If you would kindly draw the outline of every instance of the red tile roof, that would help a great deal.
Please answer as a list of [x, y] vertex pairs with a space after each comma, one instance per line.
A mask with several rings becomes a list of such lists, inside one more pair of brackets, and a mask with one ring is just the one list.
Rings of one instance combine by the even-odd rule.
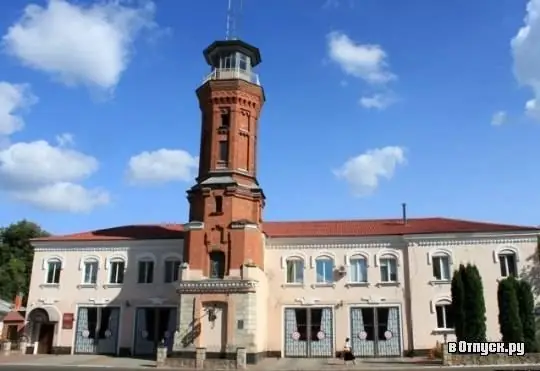
[[[540, 228], [529, 226], [521, 226], [443, 218], [416, 218], [408, 220], [406, 224], [400, 219], [350, 220], [320, 221], [264, 222], [263, 229], [269, 238], [290, 237], [332, 237], [365, 236], [401, 235], [414, 234], [428, 234], [490, 232], [540, 232]], [[154, 225], [130, 225], [67, 235], [39, 238], [32, 240], [45, 242], [60, 241], [105, 241], [128, 240], [169, 239], [178, 239], [183, 237], [183, 228], [181, 224], [159, 224]]]
[[25, 320], [24, 314], [19, 311], [11, 311], [3, 318], [3, 322], [20, 322]]

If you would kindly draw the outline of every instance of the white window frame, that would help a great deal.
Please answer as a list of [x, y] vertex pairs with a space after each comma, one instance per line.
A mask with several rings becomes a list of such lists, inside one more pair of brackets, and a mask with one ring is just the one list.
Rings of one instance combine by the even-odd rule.
[[[432, 301], [432, 312], [435, 316], [435, 318], [436, 330], [445, 331], [452, 331], [455, 329], [452, 327], [448, 327], [447, 323], [448, 309], [451, 305], [451, 299], [449, 298], [443, 298]], [[437, 310], [438, 306], [439, 307], [445, 308], [443, 310], [443, 317], [444, 327], [439, 327], [438, 321]]]
[[[107, 275], [107, 283], [109, 286], [112, 285], [122, 285], [125, 283], [127, 267], [127, 259], [121, 256], [116, 256], [109, 258], [107, 264], [107, 270], [109, 271]], [[112, 275], [113, 271], [112, 266], [117, 263], [124, 263], [123, 281], [120, 283], [116, 282], [112, 282]]]
[[[63, 261], [61, 258], [57, 257], [50, 257], [44, 262], [45, 266], [45, 277], [44, 281], [45, 285], [57, 286], [61, 284], [60, 283], [62, 278], [63, 265]], [[59, 264], [58, 275], [58, 282], [48, 282], [49, 272], [50, 272], [51, 264]]]
[[507, 272], [508, 274], [509, 270], [508, 256], [513, 256], [514, 260], [514, 268], [516, 279], [519, 275], [518, 266], [518, 257], [516, 253], [512, 251], [506, 250], [504, 250], [498, 253], [498, 255], [500, 276], [506, 278], [512, 276], [509, 274], [503, 275], [503, 274], [502, 270], [500, 266], [503, 262], [504, 260], [504, 265]]
[[[393, 255], [384, 255], [379, 258], [379, 267], [380, 283], [385, 284], [395, 284], [399, 283], [399, 266], [398, 259]], [[391, 261], [395, 262], [395, 273], [396, 279], [392, 281], [391, 277], [392, 273], [390, 269], [392, 267], [392, 263], [388, 264], [388, 262], [393, 262]], [[389, 279], [385, 280], [382, 273], [382, 267], [387, 265], [388, 269], [388, 278]]]
[[[369, 282], [369, 257], [364, 254], [363, 254], [358, 253], [353, 255], [349, 258], [347, 263], [349, 270], [348, 282], [352, 284], [365, 284]], [[365, 274], [365, 280], [363, 281], [353, 281], [352, 278], [352, 274], [354, 267], [354, 266], [353, 262], [357, 261], [361, 261], [360, 260], [364, 261], [366, 269]]]
[[[325, 255], [321, 255], [317, 256], [314, 260], [315, 276], [315, 284], [318, 285], [330, 285], [334, 284], [334, 278], [335, 258], [332, 256], [324, 254]], [[326, 261], [330, 263], [332, 269], [331, 272], [331, 277], [324, 277], [324, 281], [319, 281], [319, 276], [317, 270], [317, 263], [322, 261]]]
[[[93, 257], [86, 257], [82, 262], [82, 270], [81, 281], [81, 285], [90, 286], [94, 286], [98, 284], [98, 278], [100, 268], [100, 264], [99, 260]], [[85, 282], [87, 264], [95, 264], [96, 266], [96, 282]]]
[[[439, 264], [439, 269], [441, 273], [441, 277], [436, 277], [433, 273], [433, 268], [432, 270], [433, 280], [442, 282], [451, 281], [452, 275], [452, 260], [451, 256], [443, 252], [439, 252], [431, 255], [431, 265]], [[445, 264], [447, 269], [448, 277], [442, 277], [445, 271], [444, 266]]]
[[[305, 274], [306, 262], [304, 257], [295, 255], [293, 256], [289, 256], [284, 260], [285, 268], [285, 283], [288, 285], [303, 285], [305, 282]], [[301, 262], [302, 264], [301, 280], [298, 282], [294, 280], [291, 283], [288, 279], [288, 269], [289, 263], [293, 263], [294, 262], [295, 267], [297, 267], [296, 262]], [[296, 270], [299, 268], [295, 268], [295, 272], [294, 277], [296, 277]]]

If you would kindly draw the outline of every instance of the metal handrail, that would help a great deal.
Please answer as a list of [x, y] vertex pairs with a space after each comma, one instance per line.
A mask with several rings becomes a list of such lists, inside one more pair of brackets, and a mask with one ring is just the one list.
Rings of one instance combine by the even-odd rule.
[[259, 75], [250, 71], [242, 70], [238, 68], [219, 68], [213, 70], [210, 74], [206, 75], [203, 79], [203, 84], [210, 80], [218, 80], [235, 79], [239, 79], [244, 80], [257, 85], [260, 85]]

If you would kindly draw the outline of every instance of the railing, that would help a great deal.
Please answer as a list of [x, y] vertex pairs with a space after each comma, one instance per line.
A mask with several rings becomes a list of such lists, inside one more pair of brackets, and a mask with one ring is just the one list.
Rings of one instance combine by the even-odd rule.
[[249, 71], [243, 70], [236, 68], [233, 69], [229, 68], [220, 68], [214, 70], [203, 79], [203, 84], [210, 80], [220, 80], [235, 79], [239, 79], [247, 81], [256, 85], [260, 85], [259, 76], [255, 73]]

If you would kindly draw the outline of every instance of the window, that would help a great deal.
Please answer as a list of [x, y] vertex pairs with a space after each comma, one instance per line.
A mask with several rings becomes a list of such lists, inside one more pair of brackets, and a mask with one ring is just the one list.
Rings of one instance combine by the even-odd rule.
[[89, 260], [84, 262], [84, 272], [83, 283], [86, 284], [96, 284], [97, 282], [97, 275], [99, 267], [99, 265], [98, 261], [93, 260]]
[[229, 154], [228, 151], [229, 150], [228, 145], [228, 141], [226, 140], [221, 140], [223, 141], [219, 141], [219, 161], [227, 163], [228, 161]]
[[47, 266], [47, 272], [46, 283], [49, 284], [59, 284], [60, 280], [60, 276], [62, 267], [62, 262], [58, 259], [52, 259], [48, 261]]
[[224, 111], [226, 112], [222, 112], [220, 118], [221, 118], [220, 127], [221, 128], [229, 128], [230, 126], [231, 120], [231, 116], [229, 111]]
[[333, 282], [333, 274], [334, 262], [332, 258], [326, 257], [321, 257], [316, 259], [316, 282], [320, 284], [329, 284]]
[[238, 54], [239, 69], [244, 71], [248, 70], [248, 65], [249, 67], [248, 60], [249, 58], [245, 55], [242, 54]]
[[164, 283], [170, 283], [175, 282], [179, 280], [179, 274], [181, 265], [181, 261], [177, 259], [172, 259], [165, 261]]
[[367, 283], [367, 262], [366, 258], [362, 257], [354, 257], [350, 259], [349, 275], [349, 279], [351, 283]]
[[437, 329], [453, 329], [454, 327], [453, 320], [451, 312], [451, 303], [439, 303], [435, 306], [437, 321]]
[[225, 274], [225, 254], [220, 251], [214, 251], [209, 254], [210, 265], [209, 274], [209, 278], [220, 279], [224, 278]]
[[515, 253], [509, 252], [506, 252], [499, 254], [499, 259], [501, 274], [502, 277], [517, 276], [517, 272], [516, 257]]
[[380, 259], [380, 266], [381, 282], [397, 282], [397, 260], [392, 257], [386, 257]]
[[433, 275], [435, 280], [442, 281], [447, 281], [451, 280], [450, 259], [448, 255], [438, 255], [432, 257]]
[[113, 260], [110, 264], [110, 272], [109, 283], [114, 284], [124, 284], [125, 262], [122, 260]]
[[286, 262], [286, 282], [290, 284], [299, 284], [303, 283], [304, 279], [304, 260], [300, 258], [288, 258]]
[[221, 196], [215, 196], [215, 212], [218, 213], [222, 213], [223, 211], [223, 197]]
[[153, 283], [154, 269], [154, 262], [149, 260], [144, 260], [146, 261], [139, 261], [138, 264], [138, 283], [146, 284]]

